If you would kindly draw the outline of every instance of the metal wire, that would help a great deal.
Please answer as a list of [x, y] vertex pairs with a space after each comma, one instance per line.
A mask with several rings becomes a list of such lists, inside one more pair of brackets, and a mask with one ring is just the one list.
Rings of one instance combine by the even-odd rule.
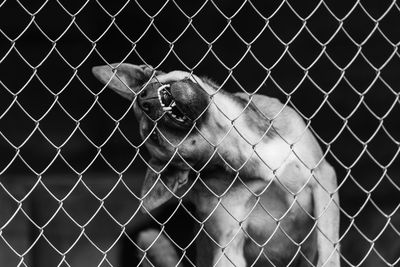
[[[199, 228], [188, 244], [182, 245], [164, 228], [171, 222], [178, 209], [173, 209], [165, 221], [149, 213], [150, 221], [156, 222], [162, 231], [154, 233], [154, 242], [144, 249], [129, 234], [129, 227], [136, 223], [143, 200], [138, 195], [138, 184], [133, 190], [126, 177], [136, 163], [150, 167], [144, 145], [149, 135], [136, 144], [122, 126], [130, 119], [133, 102], [116, 116], [100, 99], [108, 90], [105, 86], [96, 92], [87, 78], [86, 65], [126, 62], [133, 57], [142, 61], [130, 63], [152, 65], [157, 69], [162, 69], [171, 57], [192, 75], [212, 56], [226, 75], [222, 77], [221, 88], [230, 82], [250, 97], [246, 107], [233, 118], [224, 113], [224, 107], [217, 107], [224, 116], [231, 120], [231, 127], [217, 144], [207, 140], [221, 158], [219, 147], [229, 134], [236, 131], [251, 146], [256, 147], [268, 133], [269, 128], [259, 140], [247, 140], [235, 123], [248, 107], [255, 93], [264, 93], [266, 83], [272, 84], [285, 103], [293, 107], [303, 118], [307, 125], [304, 131], [311, 130], [325, 149], [324, 157], [330, 157], [340, 169], [338, 190], [342, 196], [350, 191], [349, 182], [365, 196], [353, 214], [341, 207], [341, 215], [349, 222], [341, 230], [340, 243], [356, 234], [369, 245], [357, 263], [342, 250], [341, 261], [349, 266], [359, 266], [367, 263], [372, 254], [377, 256], [380, 266], [397, 266], [400, 257], [388, 258], [377, 245], [387, 231], [391, 230], [395, 241], [400, 242], [400, 234], [397, 222], [399, 203], [388, 200], [391, 209], [384, 209], [374, 195], [384, 183], [398, 194], [400, 187], [392, 170], [398, 161], [400, 142], [397, 132], [387, 125], [390, 115], [398, 113], [400, 91], [384, 75], [390, 64], [399, 59], [397, 36], [382, 26], [389, 16], [400, 17], [400, 6], [395, 0], [379, 6], [379, 15], [368, 3], [358, 0], [339, 10], [332, 1], [315, 1], [307, 11], [299, 10], [294, 1], [278, 0], [270, 11], [260, 10], [256, 1], [244, 0], [227, 12], [219, 1], [206, 0], [198, 5], [193, 12], [188, 12], [178, 0], [166, 0], [153, 10], [141, 1], [128, 1], [116, 4], [112, 9], [104, 2], [87, 0], [70, 9], [63, 0], [45, 1], [33, 8], [22, 0], [5, 0], [0, 5], [0, 10], [7, 10], [8, 5], [25, 14], [28, 21], [15, 33], [10, 33], [8, 26], [0, 27], [0, 35], [3, 43], [0, 63], [7, 68], [8, 60], [19, 60], [15, 65], [17, 69], [27, 68], [29, 73], [21, 86], [4, 78], [0, 79], [1, 92], [10, 99], [0, 110], [0, 121], [5, 121], [17, 111], [33, 126], [18, 143], [9, 131], [0, 128], [1, 147], [10, 150], [10, 157], [2, 161], [0, 168], [0, 209], [8, 210], [0, 218], [0, 255], [8, 266], [40, 266], [40, 250], [45, 248], [58, 256], [54, 266], [79, 266], [88, 259], [70, 257], [83, 241], [99, 255], [89, 266], [119, 266], [113, 250], [118, 250], [122, 239], [127, 239], [134, 249], [143, 252], [140, 263], [146, 266], [151, 247], [159, 245], [156, 240], [169, 240], [181, 253], [177, 260], [196, 266], [187, 253], [202, 231], [222, 250], [218, 262], [223, 259], [225, 249], [240, 235], [250, 236], [241, 225], [261, 203], [257, 201], [247, 214], [239, 220], [221, 201], [235, 183], [242, 183], [257, 200], [262, 193], [254, 193], [239, 176], [239, 172], [252, 157], [261, 157], [255, 149], [238, 168], [224, 164], [237, 174], [222, 193], [215, 193], [202, 178], [201, 170], [195, 170], [195, 183], [202, 183], [217, 200], [213, 212], [200, 221], [182, 201], [192, 190], [176, 196], [179, 206]], [[217, 209], [223, 209], [239, 226], [226, 243], [221, 244], [208, 233], [204, 225]], [[68, 59], [61, 43], [74, 30], [90, 46], [79, 60]], [[107, 217], [117, 229], [107, 246], [100, 245], [89, 230], [100, 216]], [[52, 152], [52, 156], [38, 167], [32, 165], [30, 157], [26, 157], [23, 151], [38, 136]], [[88, 209], [85, 220], [77, 219], [68, 207], [68, 202], [79, 198], [75, 194], [80, 187], [90, 199], [98, 203], [93, 211]], [[55, 140], [46, 130], [45, 122], [57, 109], [73, 126], [71, 130]], [[56, 55], [69, 71], [62, 75], [67, 81], [58, 89], [53, 87], [46, 72], [39, 72]], [[187, 63], [187, 57], [177, 52], [180, 43], [191, 31], [199, 41], [197, 45], [206, 47], [196, 62]], [[144, 39], [155, 35], [167, 49], [158, 62], [151, 62], [141, 54], [140, 46]], [[385, 221], [372, 238], [357, 222], [368, 204]], [[123, 219], [118, 217], [106, 203], [122, 190], [137, 204]], [[263, 24], [250, 39], [233, 22], [245, 10], [250, 10]], [[66, 24], [58, 34], [48, 32], [38, 18], [48, 10], [56, 10], [66, 16]], [[173, 36], [155, 21], [170, 9], [182, 16], [186, 22], [177, 35]], [[35, 37], [44, 38], [48, 50], [37, 60], [30, 59], [23, 50], [24, 37], [32, 36], [32, 29]], [[262, 71], [262, 78], [251, 91], [239, 76], [241, 64], [246, 64], [248, 57]], [[105, 137], [96, 139], [83, 125], [96, 112], [105, 116], [111, 126]], [[48, 231], [63, 215], [77, 235], [64, 238], [72, 241], [61, 245], [53, 240]], [[209, 8], [216, 13], [216, 17], [225, 21], [224, 27], [211, 38], [195, 22], [207, 13]], [[231, 32], [245, 50], [228, 61], [218, 51], [218, 42]], [[62, 101], [63, 96], [68, 95], [75, 83], [92, 99], [78, 115], [70, 109], [73, 102]], [[381, 172], [368, 190], [353, 171], [362, 165], [366, 156]], [[33, 112], [26, 105], [24, 95], [36, 85], [50, 97], [41, 112]], [[101, 11], [101, 16], [107, 18], [107, 24], [96, 37], [80, 19], [90, 10], [95, 8]], [[116, 135], [131, 152], [127, 164], [117, 166], [107, 155], [107, 147], [113, 146]], [[120, 36], [130, 47], [118, 58], [113, 59], [102, 49], [102, 41], [110, 36]], [[361, 135], [350, 122], [362, 109], [378, 124], [369, 136]], [[339, 121], [340, 126], [330, 139], [320, 133], [321, 127], [312, 127], [319, 115], [329, 113]], [[89, 176], [97, 161], [101, 161], [114, 179], [112, 183], [100, 181], [101, 195], [93, 187], [93, 181], [84, 178]], [[267, 35], [282, 49], [275, 58], [266, 60], [254, 49], [259, 41]], [[322, 99], [311, 112], [303, 110], [304, 106], [296, 100], [296, 95], [309, 85]], [[118, 21], [132, 10], [141, 14], [144, 18], [138, 21], [146, 27], [135, 37]], [[290, 207], [281, 218], [276, 218], [264, 206], [265, 214], [277, 222], [274, 232], [281, 231], [299, 248], [296, 254], [303, 254], [300, 248], [303, 242], [296, 242], [281, 226], [281, 221], [297, 202], [297, 196], [306, 185], [298, 192], [292, 192], [285, 185], [281, 184], [293, 197]], [[71, 181], [59, 180], [58, 186], [69, 185], [62, 195], [45, 178], [57, 164], [62, 164], [65, 175], [77, 177]], [[71, 144], [79, 145], [86, 143], [94, 152], [90, 160], [80, 164], [67, 156]], [[357, 100], [346, 115], [335, 102], [334, 95], [343, 85]], [[299, 26], [293, 34], [282, 34], [273, 24], [284, 12], [289, 12]], [[346, 157], [346, 151], [332, 149], [346, 133], [362, 149], [354, 158]], [[386, 91], [390, 103], [380, 112], [367, 99], [377, 84]], [[383, 60], [372, 60], [365, 47], [378, 36], [389, 49]], [[32, 210], [41, 210], [32, 199], [40, 193], [46, 194], [56, 206], [39, 220]], [[303, 60], [293, 48], [298, 40], [306, 37], [317, 49], [311, 60]], [[338, 75], [329, 86], [312, 73], [320, 64], [330, 65]], [[335, 25], [328, 35], [310, 28], [310, 22], [322, 13]], [[338, 41], [346, 40], [353, 48], [345, 62], [337, 60], [330, 49]], [[289, 87], [282, 82], [279, 72], [289, 62], [294, 66], [299, 75]], [[392, 153], [384, 154], [385, 162], [371, 148], [373, 141], [382, 137], [389, 141]], [[10, 176], [14, 166], [22, 166], [32, 179], [28, 182], [21, 179], [11, 187]], [[353, 80], [352, 72], [362, 65], [370, 72], [365, 88]], [[17, 244], [16, 239], [9, 231], [22, 221], [27, 232], [25, 244]], [[361, 16], [372, 26], [364, 36], [354, 34], [351, 28]], [[266, 256], [263, 248], [273, 236], [261, 244], [252, 240], [260, 249], [259, 258]], [[315, 179], [311, 167], [309, 181]], [[176, 146], [174, 155], [182, 158]], [[283, 140], [292, 147], [297, 143]], [[101, 62], [94, 62], [91, 57], [97, 57]], [[273, 118], [264, 118], [273, 122], [280, 112]], [[202, 132], [195, 125], [192, 131]], [[331, 198], [332, 205], [340, 205]], [[81, 141], [74, 140], [78, 134]], [[273, 173], [277, 170], [268, 166]], [[29, 188], [18, 191], [19, 187]]]

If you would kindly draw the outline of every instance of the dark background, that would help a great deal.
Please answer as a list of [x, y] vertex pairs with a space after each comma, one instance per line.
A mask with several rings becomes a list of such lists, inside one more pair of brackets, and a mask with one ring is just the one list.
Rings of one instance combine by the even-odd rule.
[[[88, 240], [101, 239], [102, 232], [115, 233], [109, 246], [118, 239], [115, 262], [123, 266], [130, 264], [129, 242], [124, 234], [120, 238], [121, 228], [126, 227], [131, 234], [140, 226], [143, 215], [134, 216], [138, 201], [133, 193], [137, 193], [147, 157], [145, 149], [141, 144], [130, 103], [102, 86], [91, 74], [91, 66], [117, 62], [151, 65], [164, 71], [179, 69], [210, 77], [230, 92], [243, 91], [274, 96], [296, 108], [310, 125], [327, 154], [328, 161], [335, 167], [339, 180], [341, 204], [343, 265], [385, 266], [385, 260], [392, 263], [400, 256], [399, 178], [400, 174], [400, 100], [400, 60], [396, 45], [400, 40], [400, 7], [390, 1], [333, 1], [248, 1], [130, 1], [52, 1], [6, 1], [0, 5], [0, 173], [2, 214], [0, 222], [0, 249], [10, 251], [10, 266], [15, 266], [20, 259], [7, 245], [5, 240], [24, 251], [34, 243], [24, 259], [35, 266], [55, 266], [62, 258], [55, 248], [62, 247], [66, 249], [72, 245], [81, 232], [81, 225], [85, 225], [88, 234], [86, 247], [93, 246]], [[19, 244], [10, 229], [20, 216], [21, 224], [27, 224], [26, 233], [28, 240]], [[190, 231], [178, 212], [171, 228]], [[55, 262], [43, 265], [41, 253]], [[101, 229], [99, 224], [112, 225], [116, 229]], [[73, 241], [51, 242], [51, 237]], [[45, 227], [46, 236], [41, 235], [41, 227]]]

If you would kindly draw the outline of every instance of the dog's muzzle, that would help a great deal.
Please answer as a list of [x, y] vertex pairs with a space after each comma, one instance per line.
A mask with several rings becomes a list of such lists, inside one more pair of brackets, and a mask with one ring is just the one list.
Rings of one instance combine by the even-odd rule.
[[156, 120], [160, 119], [162, 116], [166, 115], [174, 122], [182, 126], [190, 126], [201, 117], [202, 117], [210, 102], [210, 96], [197, 84], [188, 79], [168, 84], [152, 83], [142, 90], [138, 97], [138, 105], [151, 119]]

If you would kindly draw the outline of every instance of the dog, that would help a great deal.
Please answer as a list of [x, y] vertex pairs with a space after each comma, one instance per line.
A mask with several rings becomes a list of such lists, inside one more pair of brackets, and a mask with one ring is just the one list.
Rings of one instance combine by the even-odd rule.
[[134, 112], [139, 124], [140, 134], [151, 156], [141, 191], [143, 209], [151, 211], [184, 190], [183, 196], [191, 201], [196, 207], [198, 219], [203, 227], [196, 239], [197, 253], [197, 266], [340, 266], [339, 237], [339, 201], [335, 171], [327, 161], [317, 141], [300, 116], [293, 109], [276, 99], [257, 94], [229, 93], [207, 78], [199, 77], [191, 73], [182, 71], [162, 72], [149, 66], [120, 63], [93, 67], [92, 72], [102, 83], [133, 103]]

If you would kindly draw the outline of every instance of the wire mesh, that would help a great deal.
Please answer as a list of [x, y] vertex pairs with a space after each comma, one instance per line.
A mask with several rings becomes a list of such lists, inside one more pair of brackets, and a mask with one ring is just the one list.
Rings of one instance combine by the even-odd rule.
[[[192, 205], [185, 201], [189, 190], [162, 207], [145, 213], [139, 212], [143, 204], [140, 192], [150, 156], [144, 145], [149, 136], [141, 138], [132, 107], [137, 101], [124, 101], [91, 76], [92, 66], [127, 62], [163, 71], [182, 70], [192, 74], [208, 76], [229, 93], [242, 92], [251, 98], [255, 93], [275, 97], [301, 115], [306, 125], [304, 131], [311, 130], [324, 150], [324, 156], [336, 169], [340, 199], [340, 258], [342, 266], [398, 266], [400, 257], [399, 172], [400, 130], [399, 69], [400, 7], [396, 1], [302, 1], [219, 1], [215, 0], [195, 1], [164, 0], [156, 1], [39, 1], [5, 0], [0, 3], [0, 151], [0, 265], [5, 266], [135, 266], [140, 265], [175, 266], [166, 255], [162, 262], [146, 262], [154, 251], [168, 251], [172, 242], [180, 265], [189, 266], [196, 265], [194, 248], [200, 232], [213, 238], [204, 228], [206, 220], [199, 220]], [[231, 189], [233, 182], [217, 198], [213, 211], [223, 208], [233, 219], [233, 213], [221, 200]], [[239, 220], [234, 219], [239, 226], [227, 244], [218, 244], [223, 260], [224, 249], [239, 236], [246, 233]], [[140, 241], [143, 236], [155, 241], [149, 249], [142, 249]], [[242, 183], [238, 169], [224, 163], [236, 173], [232, 180]], [[204, 183], [201, 171], [197, 170], [193, 180]], [[227, 264], [243, 266], [232, 258]], [[234, 119], [230, 131], [236, 131]]]

